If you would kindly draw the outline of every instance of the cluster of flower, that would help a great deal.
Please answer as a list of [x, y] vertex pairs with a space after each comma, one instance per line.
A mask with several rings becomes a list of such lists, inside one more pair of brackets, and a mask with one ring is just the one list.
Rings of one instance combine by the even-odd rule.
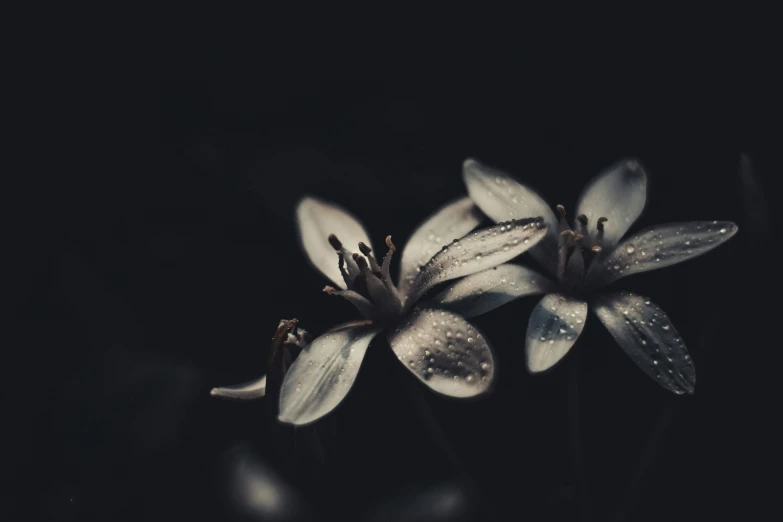
[[[389, 235], [386, 239], [388, 251], [382, 259], [375, 254], [364, 226], [351, 214], [336, 204], [305, 196], [297, 206], [296, 217], [302, 246], [313, 265], [335, 284], [323, 291], [346, 299], [356, 307], [364, 320], [338, 325], [312, 341], [293, 325], [284, 332], [299, 354], [287, 369], [279, 391], [279, 421], [296, 425], [310, 424], [332, 411], [349, 392], [370, 343], [382, 331], [399, 361], [430, 389], [452, 397], [472, 397], [488, 391], [495, 373], [495, 358], [488, 338], [467, 320], [524, 296], [543, 295], [529, 318], [525, 342], [527, 368], [532, 374], [548, 370], [562, 359], [581, 335], [590, 308], [633, 361], [661, 386], [677, 394], [694, 393], [695, 370], [688, 352], [666, 314], [648, 299], [626, 291], [600, 292], [602, 287], [622, 277], [668, 266], [701, 255], [726, 241], [738, 231], [733, 222], [703, 221], [664, 224], [644, 230], [622, 240], [645, 206], [647, 176], [637, 161], [624, 160], [605, 170], [588, 184], [577, 203], [575, 219], [569, 224], [564, 206], [556, 205], [559, 218], [540, 196], [504, 173], [469, 159], [463, 163], [463, 176], [468, 196], [441, 207], [415, 231], [402, 253], [396, 285], [390, 275], [390, 264], [396, 249]], [[266, 393], [266, 376], [250, 383], [213, 389], [212, 395], [233, 398], [260, 398]], [[548, 275], [508, 262], [527, 251]], [[437, 284], [457, 280], [426, 301], [421, 298]], [[486, 215], [498, 224], [474, 231]]]

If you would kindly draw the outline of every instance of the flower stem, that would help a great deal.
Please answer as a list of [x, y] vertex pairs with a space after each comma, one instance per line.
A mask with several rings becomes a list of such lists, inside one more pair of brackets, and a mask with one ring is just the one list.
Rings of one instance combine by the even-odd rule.
[[646, 475], [652, 467], [658, 452], [659, 446], [665, 437], [666, 432], [673, 420], [675, 412], [675, 407], [670, 403], [662, 409], [658, 417], [655, 427], [652, 431], [640, 455], [636, 470], [627, 488], [624, 501], [620, 506], [615, 516], [615, 522], [621, 522], [627, 519], [628, 515], [631, 513], [633, 504], [637, 501], [641, 490], [645, 482]]
[[579, 429], [579, 403], [578, 398], [582, 367], [583, 349], [574, 353], [571, 361], [570, 376], [568, 388], [568, 410], [570, 443], [572, 467], [572, 476], [579, 515], [579, 520], [590, 521], [590, 500], [584, 467]]
[[422, 389], [414, 379], [406, 378], [408, 392], [410, 398], [417, 413], [425, 425], [435, 446], [441, 449], [444, 456], [451, 466], [454, 473], [458, 475], [464, 475], [464, 466], [457, 456], [456, 452], [441, 427], [433, 413], [425, 397], [422, 396]]

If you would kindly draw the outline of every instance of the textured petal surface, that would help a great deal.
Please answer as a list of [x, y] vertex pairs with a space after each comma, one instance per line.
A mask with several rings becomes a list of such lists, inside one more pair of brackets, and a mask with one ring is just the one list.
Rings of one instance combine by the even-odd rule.
[[299, 235], [302, 246], [313, 265], [338, 286], [346, 290], [346, 286], [338, 266], [338, 256], [328, 240], [329, 234], [334, 234], [349, 250], [357, 251], [359, 241], [371, 246], [367, 232], [357, 218], [338, 205], [309, 196], [302, 199], [299, 203], [296, 210], [296, 218]]
[[504, 263], [525, 252], [543, 238], [547, 232], [547, 227], [540, 218], [530, 218], [528, 219], [503, 223], [474, 232], [450, 244], [442, 249], [425, 265], [421, 268], [409, 291], [408, 307], [425, 292], [437, 284], [448, 280], [473, 274]]
[[402, 324], [389, 334], [388, 341], [400, 361], [418, 378], [436, 392], [455, 397], [468, 397], [477, 395], [487, 390], [493, 378], [495, 366], [490, 346], [482, 334], [473, 326], [460, 316], [450, 311], [430, 309], [415, 309]]
[[213, 388], [210, 393], [213, 396], [234, 399], [242, 399], [251, 400], [265, 397], [267, 376], [265, 375], [260, 378], [241, 384], [237, 385]]
[[344, 326], [336, 328], [315, 339], [311, 344], [304, 348], [286, 374], [281, 391], [279, 421], [299, 425], [311, 423], [330, 412], [341, 402], [352, 386], [368, 346], [374, 337], [380, 330], [372, 325]]
[[556, 273], [558, 221], [549, 205], [533, 190], [521, 184], [503, 172], [486, 166], [473, 159], [467, 159], [463, 165], [463, 178], [470, 196], [478, 207], [488, 216], [497, 222], [541, 216], [549, 227], [549, 234], [529, 252], [535, 259], [552, 273]]
[[656, 305], [649, 300], [629, 292], [619, 292], [598, 297], [594, 306], [594, 312], [627, 354], [645, 373], [665, 388], [677, 394], [693, 393], [695, 384], [695, 368], [682, 340], [664, 312]]
[[504, 264], [466, 277], [449, 286], [433, 298], [432, 302], [456, 312], [465, 317], [472, 317], [485, 313], [513, 300], [526, 296], [546, 293], [554, 285], [549, 279], [535, 271], [523, 266], [512, 264]]
[[482, 214], [469, 197], [465, 197], [444, 206], [427, 219], [413, 234], [405, 246], [402, 255], [400, 270], [399, 284], [401, 291], [405, 292], [418, 273], [418, 268], [424, 265], [443, 247], [449, 244], [455, 239], [460, 238], [475, 228], [483, 218]]
[[607, 283], [632, 274], [666, 267], [696, 257], [709, 251], [731, 238], [737, 231], [737, 227], [734, 223], [723, 221], [701, 221], [697, 222], [673, 223], [649, 228], [628, 238], [615, 248], [602, 262], [600, 271], [595, 274], [599, 282]]
[[628, 230], [640, 215], [645, 206], [647, 178], [643, 168], [634, 160], [625, 160], [614, 165], [599, 174], [588, 184], [579, 199], [576, 215], [584, 214], [588, 219], [588, 228], [591, 238], [595, 238], [597, 232], [596, 223], [599, 218], [606, 217], [605, 229], [603, 243], [604, 248], [609, 248], [617, 242]]
[[527, 369], [532, 373], [542, 372], [550, 368], [562, 359], [574, 344], [584, 328], [588, 306], [584, 301], [554, 293], [544, 296], [533, 311], [528, 322], [525, 348]]

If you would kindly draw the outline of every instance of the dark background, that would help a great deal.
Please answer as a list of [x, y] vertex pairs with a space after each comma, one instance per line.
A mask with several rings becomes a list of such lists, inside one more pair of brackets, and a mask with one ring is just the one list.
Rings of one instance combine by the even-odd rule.
[[[20, 128], [36, 131], [23, 150], [29, 161], [17, 177], [24, 190], [9, 233], [18, 254], [10, 287], [16, 340], [6, 348], [6, 437], [0, 508], [6, 520], [228, 520], [241, 518], [239, 502], [230, 495], [235, 459], [252, 459], [280, 476], [298, 496], [289, 502], [333, 520], [357, 520], [370, 514], [414, 506], [412, 495], [430, 490], [422, 505], [433, 507], [449, 491], [464, 518], [482, 520], [699, 520], [716, 514], [739, 520], [767, 513], [777, 461], [772, 445], [777, 391], [775, 321], [762, 296], [778, 268], [769, 229], [769, 179], [779, 166], [770, 100], [774, 60], [764, 55], [764, 32], [738, 20], [707, 35], [657, 29], [642, 35], [634, 20], [612, 25], [617, 36], [593, 25], [536, 32], [472, 20], [462, 25], [438, 18], [408, 28], [383, 19], [383, 29], [314, 13], [302, 18], [235, 15], [230, 23], [182, 14], [137, 24], [107, 15], [103, 27], [54, 20], [17, 52], [28, 69], [24, 98], [33, 108]], [[314, 335], [356, 316], [350, 305], [321, 293], [325, 279], [311, 267], [298, 247], [293, 218], [294, 203], [306, 192], [340, 203], [362, 218], [377, 246], [391, 233], [399, 247], [431, 210], [463, 194], [461, 162], [470, 155], [507, 171], [539, 191], [547, 201], [573, 210], [582, 187], [598, 170], [623, 157], [638, 157], [649, 173], [648, 206], [634, 229], [666, 221], [716, 219], [737, 221], [739, 234], [723, 247], [688, 263], [622, 280], [616, 285], [649, 296], [666, 311], [688, 346], [699, 374], [695, 396], [678, 397], [665, 391], [639, 371], [592, 316], [577, 346], [553, 372], [533, 377], [524, 372], [524, 329], [536, 298], [520, 300], [474, 321], [492, 339], [500, 368], [495, 391], [481, 400], [461, 402], [430, 394], [403, 370], [380, 337], [370, 350], [352, 392], [318, 433], [326, 456], [312, 456], [312, 431], [275, 428], [264, 402], [232, 403], [209, 397], [210, 387], [252, 379], [266, 370], [269, 341], [280, 318], [296, 317]], [[578, 366], [578, 430], [583, 466], [574, 467], [574, 429], [567, 396]], [[740, 177], [737, 169], [743, 151], [754, 161], [754, 176]]]

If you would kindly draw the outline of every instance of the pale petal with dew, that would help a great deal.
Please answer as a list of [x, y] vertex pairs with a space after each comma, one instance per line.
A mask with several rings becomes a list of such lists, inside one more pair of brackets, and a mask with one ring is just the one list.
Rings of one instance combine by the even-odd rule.
[[399, 326], [388, 335], [388, 341], [401, 363], [420, 380], [436, 392], [453, 397], [471, 397], [487, 391], [494, 376], [495, 364], [490, 346], [481, 332], [459, 315], [449, 311], [433, 309], [415, 309]]
[[715, 248], [734, 236], [739, 228], [734, 223], [726, 221], [695, 221], [693, 222], [673, 223], [651, 227], [628, 238], [620, 244], [605, 258], [594, 276], [597, 284], [606, 284], [625, 276], [666, 267], [697, 257]]
[[331, 330], [316, 339], [303, 349], [286, 374], [281, 390], [279, 421], [299, 425], [307, 424], [317, 420], [331, 411], [343, 400], [353, 385], [368, 346], [380, 329], [371, 325], [345, 325]]
[[435, 296], [431, 302], [436, 305], [447, 308], [465, 317], [473, 317], [483, 314], [521, 297], [546, 293], [555, 285], [548, 278], [529, 268], [514, 264], [507, 263], [466, 277], [452, 284]]
[[532, 373], [542, 372], [547, 370], [556, 364], [566, 355], [578, 338], [585, 325], [588, 307], [584, 301], [559, 294], [554, 293], [545, 295], [534, 309], [529, 319], [527, 328], [525, 349], [527, 369]]
[[695, 385], [695, 368], [684, 344], [665, 313], [650, 300], [630, 292], [619, 292], [598, 297], [594, 302], [594, 312], [627, 354], [645, 373], [663, 387], [677, 394], [693, 393]]
[[401, 292], [405, 292], [407, 288], [417, 276], [419, 267], [427, 263], [441, 248], [449, 244], [455, 239], [460, 238], [475, 228], [483, 218], [482, 214], [469, 197], [464, 197], [442, 207], [420, 225], [412, 235], [403, 249], [400, 270], [399, 285]]
[[485, 214], [497, 222], [541, 216], [548, 226], [549, 234], [529, 252], [534, 259], [551, 272], [555, 274], [556, 266], [558, 221], [549, 205], [533, 190], [521, 184], [507, 174], [499, 170], [483, 165], [474, 159], [467, 159], [463, 164], [463, 178], [470, 197]]
[[494, 226], [471, 233], [441, 249], [428, 263], [421, 268], [417, 277], [411, 286], [408, 298], [408, 306], [436, 284], [449, 280], [470, 275], [504, 263], [525, 252], [546, 236], [547, 226], [541, 218], [529, 218], [522, 220], [500, 223]]

